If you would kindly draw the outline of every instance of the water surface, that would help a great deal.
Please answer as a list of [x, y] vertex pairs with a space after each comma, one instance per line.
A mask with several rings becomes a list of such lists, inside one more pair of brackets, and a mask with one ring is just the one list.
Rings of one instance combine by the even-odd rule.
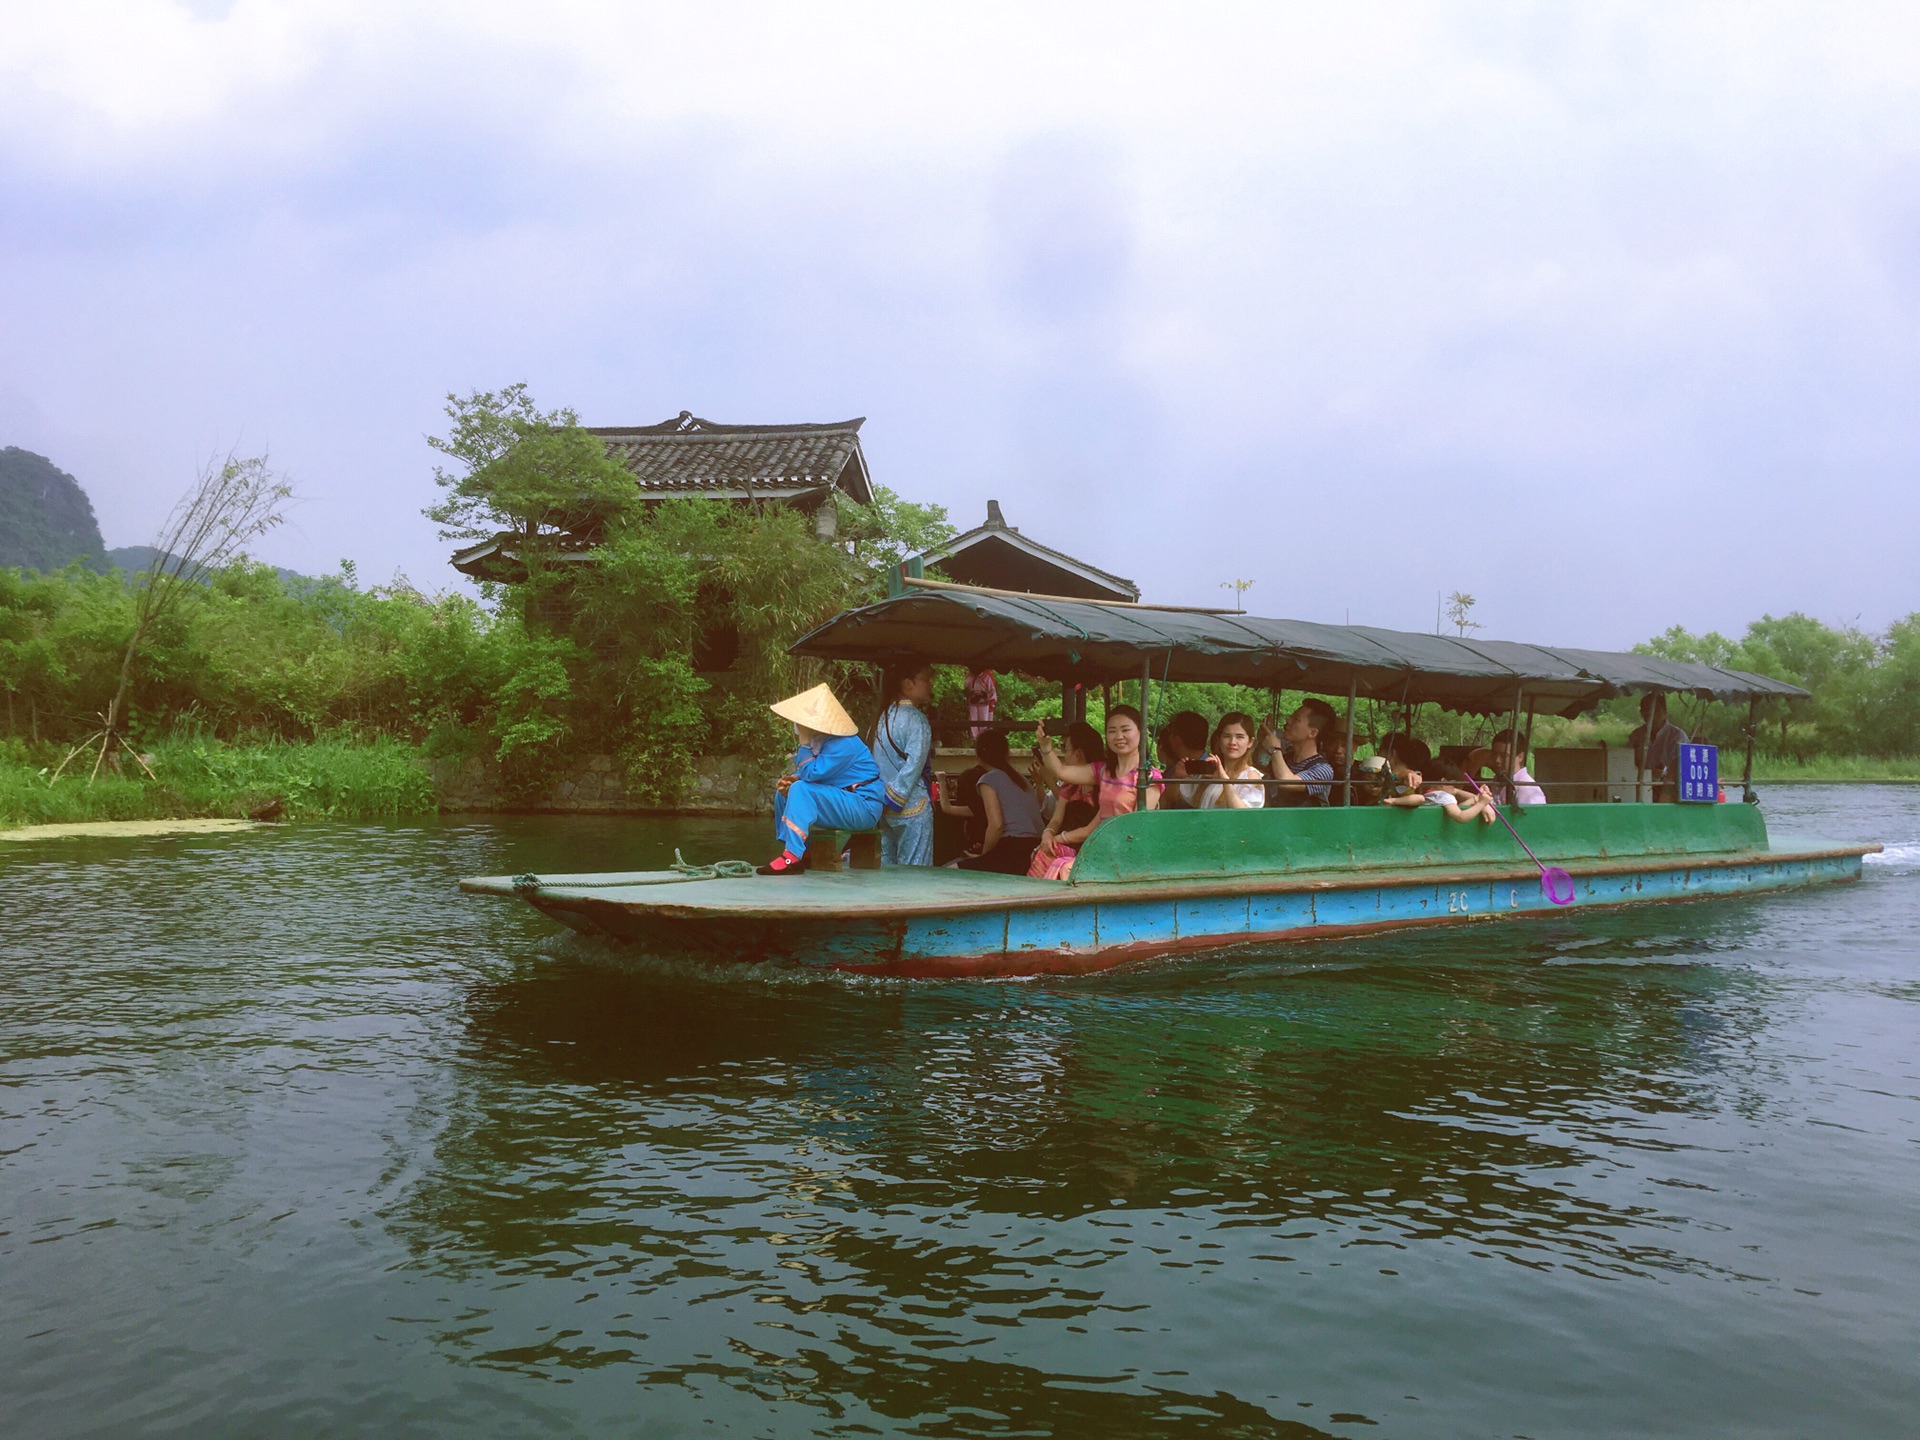
[[532, 817], [16, 846], [0, 861], [0, 1409], [11, 1435], [299, 1435], [1898, 1436], [1920, 1426], [1920, 787], [1773, 787], [1765, 798], [1775, 829], [1888, 843], [1861, 886], [1248, 951], [1069, 981], [985, 984], [849, 980], [760, 969], [720, 976], [565, 937], [521, 904], [459, 896], [460, 874], [653, 867], [669, 856], [761, 855], [760, 825]]

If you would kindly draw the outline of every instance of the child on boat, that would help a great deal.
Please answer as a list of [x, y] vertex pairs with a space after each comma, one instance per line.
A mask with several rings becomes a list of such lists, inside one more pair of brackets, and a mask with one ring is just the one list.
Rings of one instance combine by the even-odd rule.
[[776, 834], [784, 849], [768, 864], [757, 868], [761, 875], [788, 875], [803, 872], [810, 829], [817, 822], [838, 829], [856, 831], [872, 830], [880, 821], [886, 792], [870, 749], [859, 739], [856, 725], [824, 683], [768, 707], [777, 715], [793, 723], [799, 744], [791, 772], [778, 780], [775, 807]]
[[[1037, 746], [1030, 754], [1030, 781], [1037, 795], [1051, 788], [1051, 799], [1043, 805], [1046, 822], [1040, 843], [1050, 847], [1061, 842], [1076, 847], [1090, 834], [1097, 817], [1097, 794], [1067, 781], [1051, 782]], [[1068, 724], [1061, 748], [1062, 768], [1086, 765], [1104, 753], [1100, 734], [1084, 721], [1075, 721]]]
[[[1098, 790], [1098, 812], [1087, 833], [1114, 815], [1130, 813], [1136, 808], [1143, 730], [1140, 712], [1131, 705], [1117, 705], [1107, 712], [1106, 749], [1102, 760], [1089, 764], [1066, 764], [1055, 754], [1043, 722], [1035, 727], [1035, 748], [1050, 778]], [[1036, 848], [1028, 874], [1040, 878], [1064, 880], [1070, 878], [1076, 851], [1048, 832]], [[1148, 770], [1149, 785], [1146, 790], [1146, 809], [1159, 808], [1161, 772], [1154, 768]]]
[[1459, 788], [1443, 780], [1428, 783], [1423, 772], [1436, 770], [1436, 763], [1424, 741], [1404, 734], [1388, 736], [1382, 747], [1392, 782], [1383, 784], [1380, 803], [1398, 808], [1419, 808], [1426, 805], [1440, 805], [1453, 820], [1465, 823], [1478, 818], [1488, 825], [1496, 819], [1490, 795], [1483, 790], [1473, 791], [1463, 798]]

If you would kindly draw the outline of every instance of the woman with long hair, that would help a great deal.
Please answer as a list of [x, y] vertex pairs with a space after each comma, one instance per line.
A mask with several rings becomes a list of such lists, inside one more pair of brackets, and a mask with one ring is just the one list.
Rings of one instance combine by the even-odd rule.
[[[1264, 779], [1263, 772], [1253, 763], [1252, 754], [1258, 729], [1256, 722], [1247, 713], [1235, 711], [1224, 714], [1213, 732], [1211, 754], [1199, 762], [1188, 762], [1189, 774], [1211, 774], [1227, 782], [1249, 782]], [[1196, 808], [1263, 808], [1265, 804], [1265, 786], [1254, 783], [1221, 783], [1204, 787], [1196, 803]]]
[[1012, 767], [1008, 739], [1002, 730], [986, 730], [975, 741], [975, 754], [986, 768], [976, 787], [984, 814], [985, 830], [978, 850], [960, 858], [959, 868], [1017, 875], [1025, 874], [1044, 827], [1038, 802], [1028, 782]]
[[[1139, 710], [1130, 705], [1117, 705], [1106, 712], [1106, 747], [1101, 760], [1090, 764], [1064, 764], [1055, 753], [1043, 723], [1036, 726], [1035, 745], [1050, 780], [1063, 781], [1096, 790], [1098, 799], [1095, 819], [1087, 834], [1115, 815], [1130, 813], [1136, 808], [1144, 730]], [[1071, 846], [1043, 837], [1028, 872], [1041, 878], [1068, 879], [1077, 853]], [[1149, 769], [1145, 808], [1158, 809], [1161, 775], [1159, 769]]]
[[876, 722], [871, 750], [885, 788], [884, 811], [880, 821], [880, 856], [882, 864], [931, 865], [933, 852], [932, 750], [933, 738], [931, 723], [922, 708], [931, 703], [933, 684], [932, 665], [913, 659], [887, 667], [883, 677], [883, 698], [886, 707]]

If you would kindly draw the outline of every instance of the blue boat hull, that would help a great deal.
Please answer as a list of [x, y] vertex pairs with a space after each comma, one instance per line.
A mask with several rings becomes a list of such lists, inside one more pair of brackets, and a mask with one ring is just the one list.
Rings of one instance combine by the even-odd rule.
[[1044, 904], [1012, 903], [908, 914], [870, 906], [808, 916], [762, 917], [603, 900], [581, 890], [544, 891], [528, 897], [538, 909], [579, 931], [636, 942], [650, 951], [728, 961], [772, 961], [874, 974], [946, 978], [1084, 973], [1151, 956], [1246, 944], [1366, 933], [1421, 925], [1462, 924], [1550, 913], [1565, 916], [1590, 908], [1755, 893], [1858, 880], [1864, 847], [1806, 853], [1690, 858], [1684, 861], [1599, 864], [1575, 870], [1576, 902], [1570, 909], [1552, 906], [1534, 875], [1507, 870], [1492, 876], [1460, 873], [1424, 878], [1353, 875], [1314, 881], [1248, 877], [1236, 882], [1061, 886]]

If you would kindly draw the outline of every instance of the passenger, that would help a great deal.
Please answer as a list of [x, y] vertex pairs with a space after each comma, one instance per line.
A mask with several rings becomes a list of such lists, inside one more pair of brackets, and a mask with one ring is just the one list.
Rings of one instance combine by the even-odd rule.
[[1637, 768], [1647, 771], [1654, 788], [1654, 801], [1676, 801], [1679, 746], [1690, 742], [1687, 733], [1668, 718], [1665, 694], [1649, 693], [1639, 702], [1643, 724], [1631, 732], [1629, 740], [1634, 749]]
[[[1043, 811], [1048, 816], [1046, 830], [1057, 841], [1076, 846], [1088, 835], [1097, 816], [1097, 792], [1062, 781], [1054, 784]], [[1083, 720], [1067, 725], [1060, 757], [1069, 766], [1086, 765], [1101, 757], [1103, 748], [1099, 733]], [[1048, 785], [1048, 773], [1040, 751], [1036, 746], [1030, 756], [1031, 773], [1037, 791]]]
[[1489, 787], [1499, 803], [1527, 807], [1547, 804], [1547, 796], [1525, 767], [1527, 748], [1525, 738], [1517, 739], [1513, 729], [1503, 729], [1492, 737], [1487, 748], [1477, 749], [1468, 756], [1466, 770], [1472, 775], [1491, 769], [1494, 775]]
[[1380, 804], [1400, 790], [1386, 758], [1387, 752], [1383, 743], [1379, 752], [1354, 763], [1353, 802], [1355, 806], [1368, 806]]
[[968, 672], [963, 689], [967, 704], [972, 737], [978, 739], [992, 723], [996, 716], [998, 698], [996, 677], [991, 669]]
[[975, 754], [988, 767], [978, 783], [978, 796], [984, 812], [985, 828], [981, 845], [959, 860], [959, 868], [1024, 876], [1044, 828], [1037, 799], [1028, 783], [1012, 768], [1007, 737], [1002, 731], [987, 730], [975, 742]]
[[875, 726], [873, 757], [885, 786], [885, 812], [880, 825], [880, 856], [882, 864], [927, 866], [932, 864], [933, 807], [931, 758], [933, 746], [932, 725], [921, 707], [932, 701], [933, 667], [916, 659], [888, 667], [883, 678], [883, 693], [887, 706]]
[[977, 763], [957, 776], [941, 778], [936, 788], [937, 800], [940, 811], [960, 821], [963, 833], [963, 850], [978, 850], [985, 826], [983, 808], [978, 796], [978, 783], [988, 766]]
[[858, 737], [857, 726], [824, 683], [769, 707], [777, 715], [793, 723], [799, 744], [791, 772], [777, 780], [775, 809], [776, 835], [783, 846], [782, 853], [757, 871], [768, 876], [798, 874], [806, 868], [807, 839], [815, 822], [847, 831], [867, 831], [879, 824], [886, 793], [871, 751]]
[[[1204, 760], [1209, 769], [1197, 773], [1210, 773], [1224, 780], [1257, 782], [1265, 779], [1264, 773], [1253, 762], [1252, 754], [1257, 725], [1247, 713], [1235, 711], [1223, 715], [1212, 737], [1212, 753]], [[1260, 783], [1210, 784], [1200, 792], [1197, 808], [1264, 808], [1267, 788]]]
[[[1140, 712], [1131, 705], [1118, 705], [1107, 711], [1105, 751], [1102, 760], [1087, 764], [1063, 764], [1056, 755], [1043, 725], [1036, 727], [1035, 743], [1051, 778], [1091, 789], [1099, 795], [1096, 815], [1084, 833], [1089, 834], [1111, 817], [1132, 812], [1136, 807], [1143, 733]], [[1043, 879], [1069, 879], [1077, 849], [1062, 836], [1043, 836], [1028, 873]], [[1161, 773], [1149, 767], [1146, 805], [1149, 810], [1159, 808]]]
[[1484, 792], [1474, 793], [1465, 801], [1445, 780], [1428, 783], [1425, 772], [1439, 773], [1430, 751], [1423, 741], [1403, 734], [1395, 734], [1383, 744], [1383, 753], [1390, 779], [1382, 777], [1380, 803], [1392, 807], [1416, 809], [1428, 804], [1442, 806], [1452, 819], [1465, 823], [1478, 817], [1490, 825], [1495, 818], [1491, 801]]
[[1374, 747], [1375, 754], [1352, 761], [1352, 804], [1357, 807], [1377, 805], [1382, 797], [1381, 778], [1391, 782], [1391, 773], [1385, 761], [1386, 743], [1382, 741]]
[[1472, 800], [1485, 793], [1491, 799], [1491, 791], [1471, 780], [1463, 768], [1435, 755], [1430, 761], [1428, 767], [1423, 773], [1425, 777], [1424, 794], [1445, 791], [1461, 802]]
[[[1169, 781], [1213, 774], [1215, 769], [1207, 762], [1209, 735], [1205, 718], [1193, 711], [1181, 711], [1171, 716], [1159, 733], [1162, 766]], [[1195, 808], [1202, 787], [1196, 784], [1169, 784], [1160, 801], [1163, 809]]]
[[1333, 708], [1326, 701], [1310, 697], [1291, 715], [1280, 733], [1263, 726], [1260, 745], [1270, 752], [1269, 771], [1275, 780], [1310, 782], [1304, 785], [1279, 786], [1271, 803], [1283, 805], [1326, 805], [1331, 782], [1335, 777], [1333, 769], [1319, 750], [1318, 737], [1334, 729], [1338, 722]]

